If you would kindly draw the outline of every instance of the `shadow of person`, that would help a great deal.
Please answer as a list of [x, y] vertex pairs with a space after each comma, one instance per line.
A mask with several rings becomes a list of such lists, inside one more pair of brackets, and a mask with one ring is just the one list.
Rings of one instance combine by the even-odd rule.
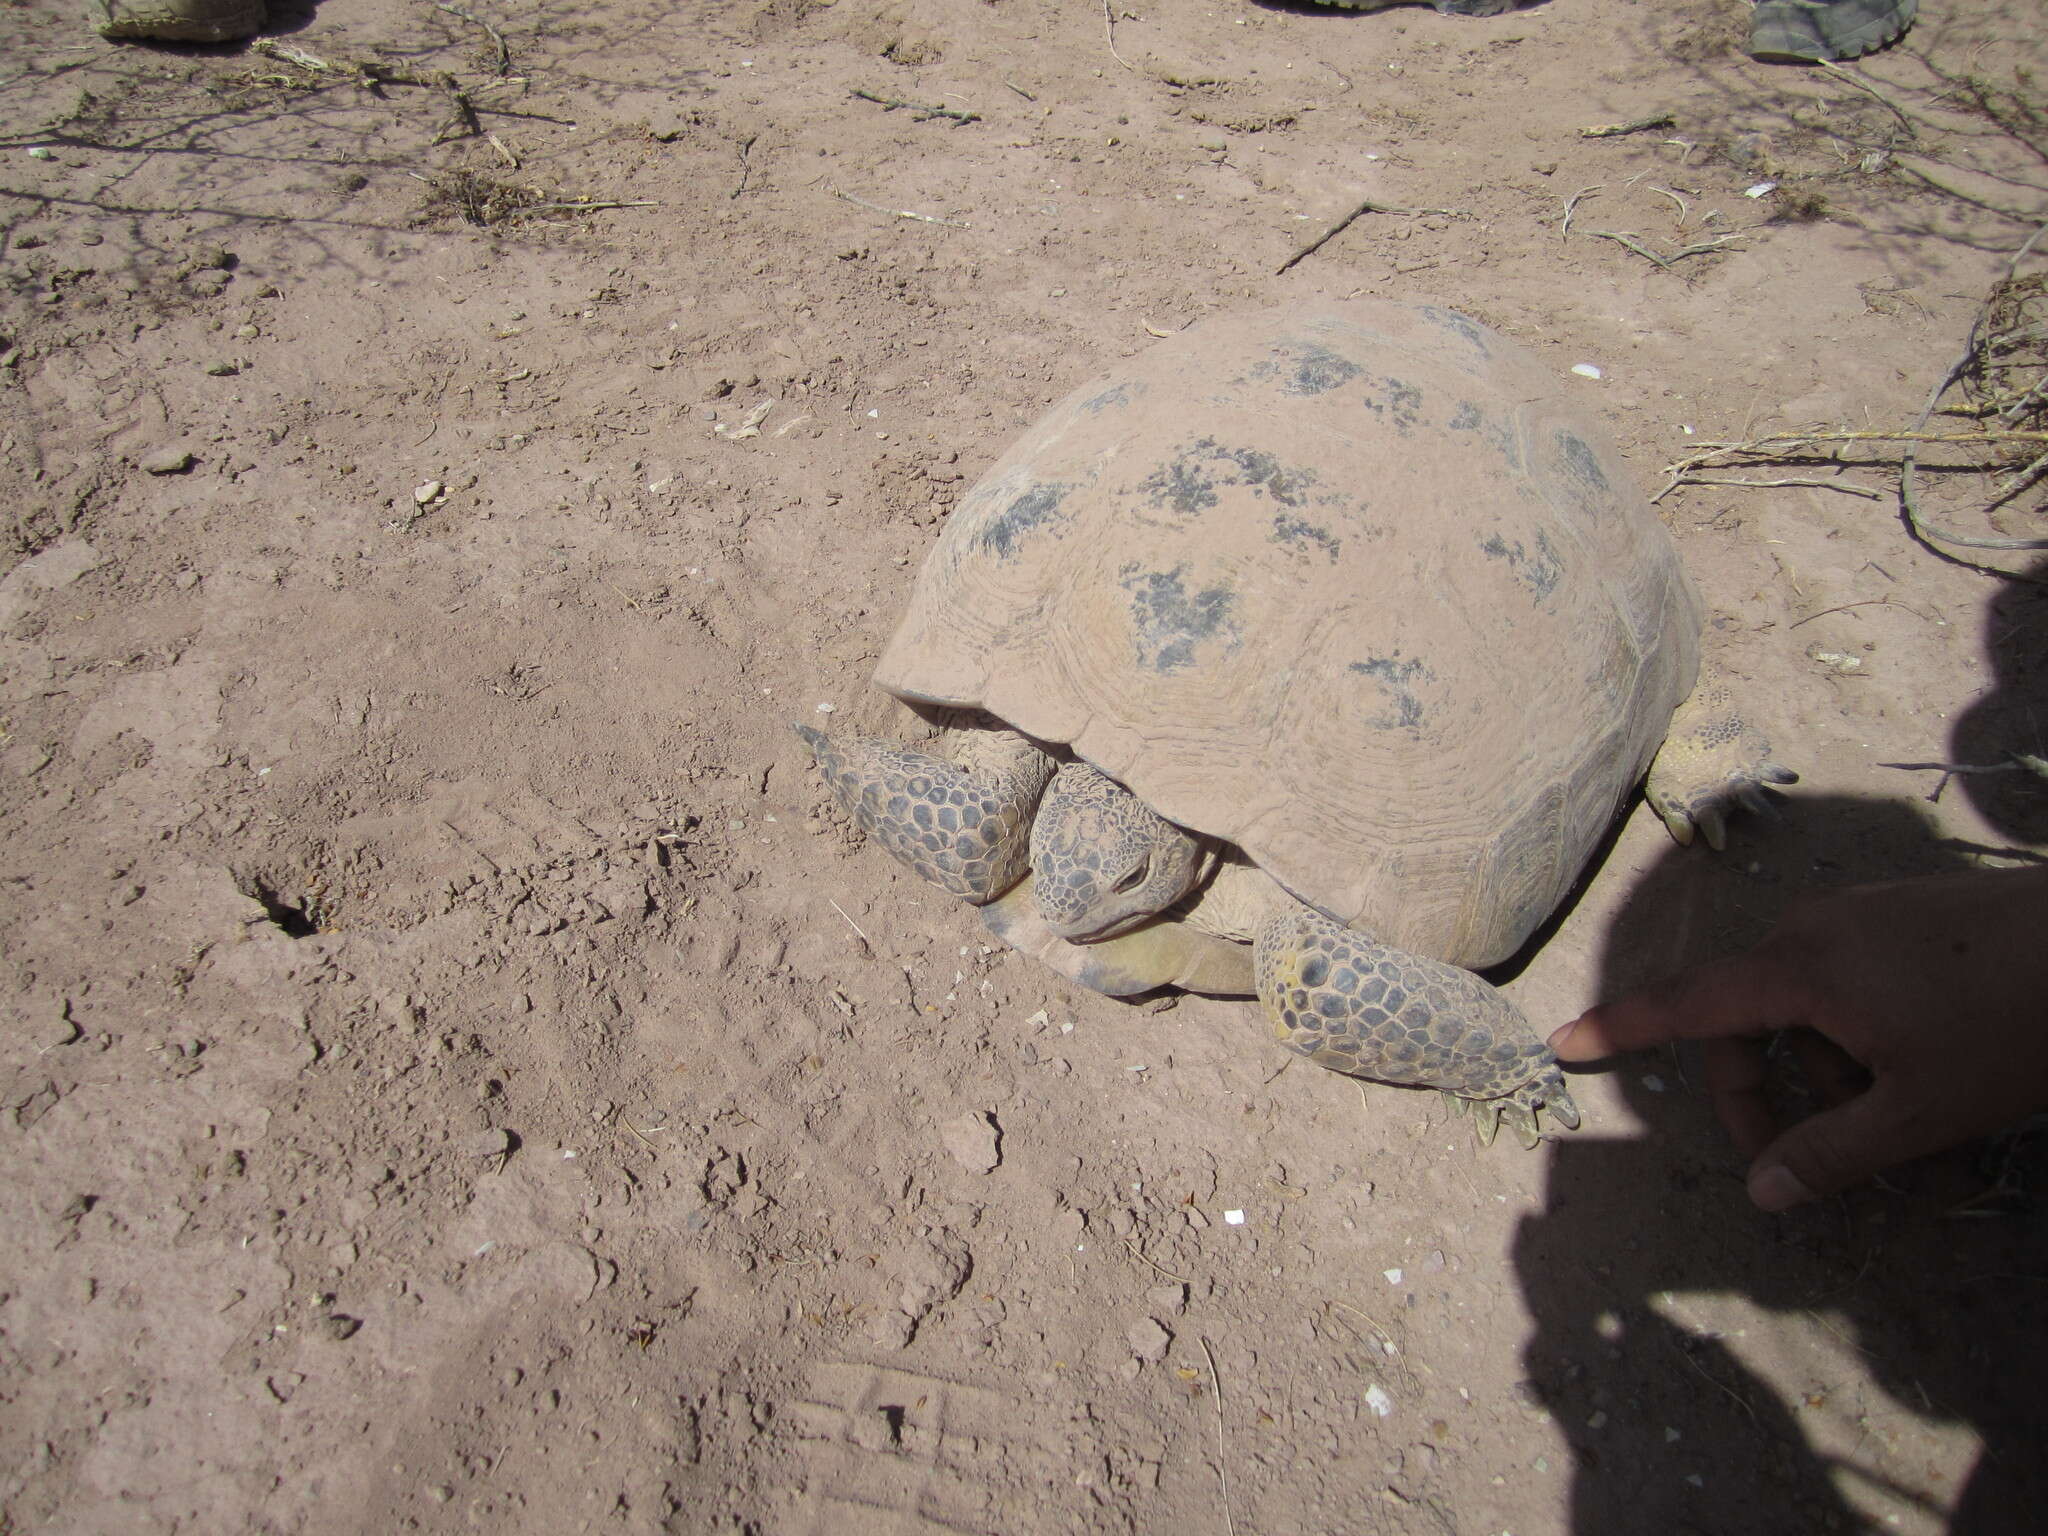
[[[2026, 1143], [1967, 1149], [1900, 1169], [1876, 1186], [1780, 1217], [1759, 1214], [1745, 1196], [1743, 1168], [1698, 1092], [1699, 1073], [1683, 1052], [1623, 1059], [1611, 1066], [1648, 1132], [1636, 1140], [1565, 1139], [1553, 1149], [1545, 1209], [1521, 1223], [1513, 1258], [1535, 1321], [1519, 1396], [1552, 1414], [1573, 1451], [1572, 1530], [1580, 1536], [1620, 1533], [1804, 1533], [1885, 1528], [1868, 1510], [1881, 1506], [1910, 1527], [1981, 1536], [2041, 1529], [2048, 1498], [2039, 1405], [2048, 1368], [2048, 1222], [1989, 1218], [2014, 1183]], [[1793, 896], [1812, 888], [1973, 868], [1970, 845], [1941, 839], [1917, 802], [1801, 796], [1776, 828], [1741, 827], [1725, 857], [1671, 847], [1631, 890], [1603, 943], [1601, 997], [1754, 944]], [[1987, 636], [1999, 685], [1957, 719], [1952, 747], [1957, 763], [2005, 762], [2010, 751], [2042, 753], [2048, 721], [2048, 588], [2015, 581], [1990, 603]], [[2043, 839], [2048, 787], [2025, 773], [1959, 775], [1976, 809], [2014, 842]], [[1828, 1332], [1838, 1369], [1819, 1371], [1823, 1349], [1760, 1373], [1762, 1344], [1741, 1332], [1756, 1308]], [[1972, 1436], [1982, 1449], [1959, 1493], [1920, 1439], [1888, 1440], [1884, 1426], [1915, 1421], [1945, 1445]], [[1875, 1412], [1873, 1386], [1900, 1413]]]

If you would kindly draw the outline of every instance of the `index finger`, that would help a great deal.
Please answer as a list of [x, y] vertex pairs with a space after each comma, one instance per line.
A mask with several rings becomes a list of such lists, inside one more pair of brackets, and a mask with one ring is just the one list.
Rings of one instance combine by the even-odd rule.
[[1754, 1035], [1802, 1023], [1808, 1007], [1802, 990], [1765, 950], [1753, 950], [1745, 954], [1708, 963], [1595, 1006], [1554, 1033], [1547, 1042], [1562, 1060], [1580, 1062], [1678, 1040]]

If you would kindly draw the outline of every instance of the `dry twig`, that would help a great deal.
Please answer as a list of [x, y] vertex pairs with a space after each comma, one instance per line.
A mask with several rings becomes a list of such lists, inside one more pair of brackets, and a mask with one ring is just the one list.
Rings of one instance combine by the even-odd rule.
[[956, 228], [972, 228], [970, 223], [904, 209], [888, 208], [834, 188], [834, 195], [863, 208], [890, 216]]
[[1631, 233], [1600, 230], [1586, 230], [1585, 234], [1614, 241], [1651, 261], [1661, 269], [1670, 270], [1676, 262], [1687, 257], [1710, 253], [1744, 237], [1744, 232], [1737, 232], [1676, 248], [1667, 255], [1661, 256], [1642, 243], [1639, 237]]
[[887, 110], [909, 110], [915, 114], [914, 120], [920, 122], [941, 118], [953, 120], [956, 126], [982, 120], [980, 114], [970, 110], [953, 109], [942, 105], [925, 105], [888, 97], [857, 88], [849, 93], [855, 98], [865, 100], [882, 106]]
[[1224, 1505], [1229, 1536], [1235, 1536], [1234, 1516], [1231, 1509], [1227, 1473], [1224, 1416], [1220, 1378], [1209, 1343], [1204, 1337], [1200, 1341], [1210, 1372], [1215, 1400], [1219, 1453], [1217, 1468], [1221, 1495]]
[[1908, 137], [1917, 137], [1917, 130], [1905, 111], [1888, 98], [1873, 85], [1858, 74], [1842, 67], [1839, 63], [1827, 60], [1816, 60], [1817, 64], [1829, 74], [1870, 95], [1882, 104], [1895, 118]]
[[1689, 485], [1718, 486], [1736, 488], [1771, 488], [1800, 487], [1829, 489], [1872, 499], [1882, 499], [1884, 494], [1881, 490], [1846, 481], [1798, 477], [1790, 477], [1765, 480], [1739, 479], [1713, 479], [1689, 476], [1681, 482]]
[[[1902, 459], [1899, 496], [1902, 511], [1912, 532], [1931, 549], [1938, 543], [1988, 550], [2048, 550], [2048, 539], [1995, 538], [1967, 535], [1930, 524], [1920, 515], [1915, 483], [1918, 458], [1917, 445], [1920, 441], [2048, 442], [2048, 432], [2004, 431], [1997, 433], [1928, 438], [1920, 436], [1945, 393], [1978, 363], [1985, 347], [1984, 326], [1992, 301], [1988, 295], [1972, 322], [1962, 352], [1932, 388], [1922, 408]], [[1999, 284], [1994, 285], [1993, 293], [2013, 280], [2022, 264], [2048, 232], [2048, 222], [2042, 223], [2015, 251]]]
[[1135, 72], [1134, 67], [1121, 57], [1116, 49], [1114, 39], [1114, 19], [1111, 7], [1112, 0], [1102, 0], [1102, 7], [1105, 25], [1105, 32], [1108, 49], [1113, 59], [1126, 69]]
[[1431, 215], [1450, 217], [1461, 217], [1457, 210], [1433, 208], [1405, 208], [1382, 205], [1368, 199], [1334, 223], [1321, 234], [1290, 256], [1275, 272], [1275, 276], [1283, 274], [1333, 239], [1358, 219], [1369, 213], [1374, 213], [1413, 217]]
[[1582, 199], [1598, 193], [1603, 189], [1604, 183], [1579, 189], [1566, 200], [1560, 227], [1560, 239], [1568, 236], [1573, 215], [1577, 205]]
[[510, 71], [510, 56], [508, 46], [503, 36], [489, 23], [461, 8], [435, 0], [435, 9], [445, 12], [482, 29], [490, 38], [496, 49], [495, 72], [502, 77]]
[[1600, 138], [1626, 135], [1659, 128], [1675, 127], [1675, 118], [1673, 114], [1666, 112], [1617, 124], [1598, 125], [1581, 128], [1580, 133], [1582, 138]]

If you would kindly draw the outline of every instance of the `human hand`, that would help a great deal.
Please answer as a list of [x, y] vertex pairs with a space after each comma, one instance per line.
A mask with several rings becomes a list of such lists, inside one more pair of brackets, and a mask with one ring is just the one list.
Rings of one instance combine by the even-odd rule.
[[[1597, 1006], [1550, 1036], [1559, 1058], [1572, 1063], [1686, 1038], [1703, 1040], [1706, 1087], [1718, 1115], [1750, 1165], [1748, 1192], [1762, 1210], [1781, 1211], [1856, 1184], [1888, 1166], [1955, 1145], [2048, 1107], [2048, 866], [2016, 871], [1984, 871], [1862, 887], [1799, 900], [1757, 947]], [[1779, 1127], [1766, 1102], [1766, 1034], [1794, 1030], [1788, 1039], [1826, 1108], [1788, 1129]]]

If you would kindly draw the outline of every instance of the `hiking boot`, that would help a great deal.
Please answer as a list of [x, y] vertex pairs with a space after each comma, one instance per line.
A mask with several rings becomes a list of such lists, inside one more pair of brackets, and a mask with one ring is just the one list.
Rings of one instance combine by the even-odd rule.
[[1854, 59], [1886, 46], [1904, 34], [1916, 16], [1918, 0], [1755, 0], [1748, 53], [1754, 58], [1766, 62], [1810, 62]]
[[1481, 17], [1497, 15], [1516, 9], [1525, 0], [1314, 0], [1314, 3], [1341, 8], [1368, 11], [1390, 8], [1402, 3], [1427, 3], [1442, 14]]

